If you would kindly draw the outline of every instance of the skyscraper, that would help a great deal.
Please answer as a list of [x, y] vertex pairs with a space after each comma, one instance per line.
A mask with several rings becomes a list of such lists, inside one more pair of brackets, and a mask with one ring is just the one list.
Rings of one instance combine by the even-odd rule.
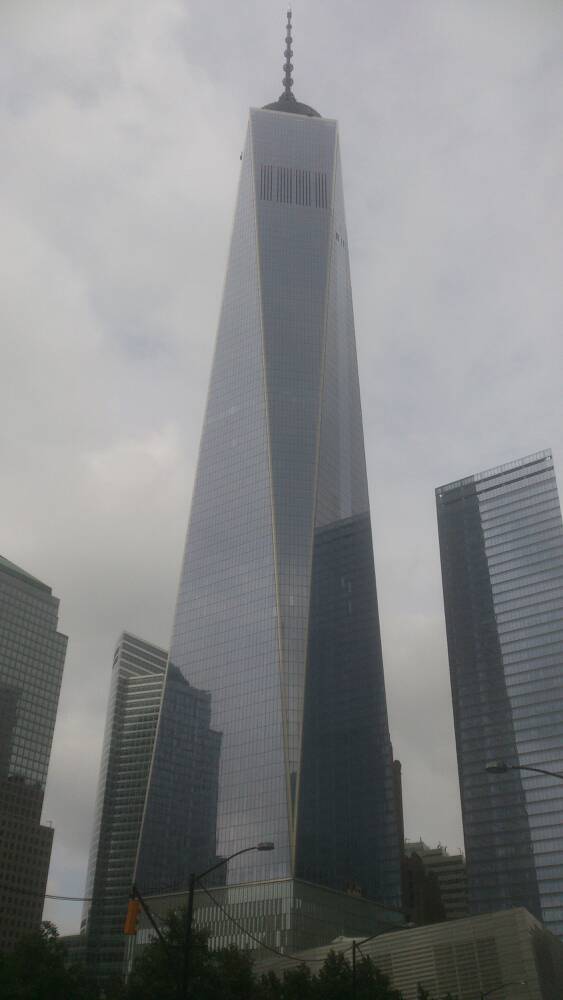
[[523, 904], [556, 934], [563, 935], [563, 781], [517, 769], [501, 775], [485, 772], [486, 764], [497, 759], [515, 765], [537, 766], [563, 772], [563, 528], [551, 452], [545, 451], [437, 488], [436, 494], [447, 632], [471, 912], [479, 913]]
[[11, 949], [21, 935], [38, 928], [42, 913], [54, 831], [51, 825], [41, 825], [41, 814], [67, 643], [67, 637], [57, 631], [59, 601], [48, 586], [4, 558], [0, 556], [0, 951]]
[[107, 712], [85, 894], [90, 901], [84, 906], [83, 929], [86, 934], [86, 957], [99, 977], [121, 974], [124, 954], [123, 924], [133, 873], [167, 659], [167, 652], [128, 633], [122, 633], [115, 651]]
[[[276, 842], [273, 853], [248, 853], [230, 862], [223, 876], [227, 885], [297, 879], [338, 890], [353, 888], [368, 898], [400, 904], [400, 865], [374, 568], [337, 123], [296, 100], [291, 89], [291, 19], [288, 15], [284, 92], [278, 101], [250, 112], [220, 319], [171, 645], [171, 661], [191, 684], [210, 692], [212, 728], [222, 734], [216, 836], [186, 851], [180, 861], [162, 851], [162, 830], [175, 827], [181, 786], [159, 762], [172, 686], [167, 677], [146, 806], [137, 878], [140, 889], [186, 884], [189, 873], [264, 839]], [[159, 858], [158, 885], [154, 884], [151, 859]]]
[[461, 853], [451, 854], [441, 844], [433, 848], [420, 841], [405, 841], [405, 855], [407, 859], [418, 858], [422, 864], [426, 872], [434, 877], [438, 885], [444, 912], [443, 919], [458, 919], [468, 916], [467, 881], [467, 875], [465, 858]]
[[[122, 633], [115, 651], [104, 738], [85, 896], [90, 900], [84, 909], [82, 928], [85, 932], [86, 959], [100, 982], [122, 974], [126, 939], [123, 934], [124, 919], [132, 883], [168, 655], [163, 649], [128, 633]], [[194, 689], [176, 669], [170, 665], [168, 682], [171, 689], [167, 707], [175, 710], [167, 720], [165, 748], [169, 755], [165, 765], [181, 774], [184, 796], [189, 796], [192, 812], [183, 818], [180, 844], [167, 839], [167, 831], [161, 830], [161, 846], [167, 856], [176, 856], [184, 847], [187, 839], [200, 837], [201, 825], [208, 823], [214, 836], [220, 735], [209, 730], [210, 710], [208, 693]], [[155, 867], [158, 863], [158, 856], [151, 860]]]

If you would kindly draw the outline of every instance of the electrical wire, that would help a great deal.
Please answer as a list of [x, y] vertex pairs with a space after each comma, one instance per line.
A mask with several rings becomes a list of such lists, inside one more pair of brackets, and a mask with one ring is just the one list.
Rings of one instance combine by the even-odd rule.
[[[232, 923], [244, 934], [252, 940], [262, 948], [284, 959], [304, 964], [311, 964], [324, 963], [326, 956], [319, 958], [306, 958], [283, 952], [265, 943], [253, 934], [231, 914], [226, 909], [203, 883], [198, 881], [198, 886], [208, 897], [213, 903], [227, 918]], [[353, 943], [338, 953], [344, 956], [353, 949]], [[361, 941], [363, 945], [377, 935], [373, 935], [368, 938]], [[356, 946], [360, 951], [360, 944], [356, 942]]]
[[302, 963], [321, 963], [325, 961], [325, 957], [316, 959], [308, 959], [281, 952], [272, 946], [266, 944], [254, 935], [240, 923], [237, 919], [235, 919], [201, 882], [199, 886], [221, 912], [240, 930], [264, 949], [285, 959]]
[[[266, 944], [255, 936], [230, 914], [225, 908], [202, 883], [198, 881], [198, 885], [205, 893], [219, 910], [240, 930], [263, 948], [285, 959], [302, 963], [317, 963], [326, 961], [326, 955], [322, 958], [313, 959], [300, 956], [296, 956], [282, 952], [275, 948]], [[372, 940], [379, 935], [375, 934], [367, 938], [363, 939], [359, 942], [353, 942], [338, 953], [344, 956], [353, 949], [355, 943], [357, 949], [361, 954], [363, 959], [367, 958], [361, 950], [360, 944], [365, 944]]]
[[15, 885], [0, 885], [0, 889], [18, 894], [30, 895], [47, 899], [69, 901], [92, 901], [92, 897], [79, 897], [51, 894], [47, 894], [31, 890], [22, 889]]
[[50, 894], [45, 894], [44, 898], [47, 899], [69, 901], [82, 901], [80, 902], [88, 901], [92, 901], [92, 897], [79, 897], [69, 896]]

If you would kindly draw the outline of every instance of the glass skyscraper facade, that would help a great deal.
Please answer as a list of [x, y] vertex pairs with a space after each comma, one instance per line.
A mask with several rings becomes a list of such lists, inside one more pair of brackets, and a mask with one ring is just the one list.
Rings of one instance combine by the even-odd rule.
[[[216, 825], [178, 860], [162, 849], [163, 830], [181, 826], [182, 783], [160, 762], [173, 686], [168, 674], [157, 736], [136, 878], [141, 891], [186, 886], [188, 874], [261, 840], [275, 841], [273, 853], [247, 853], [227, 864], [221, 878], [229, 885], [295, 878], [393, 904], [400, 904], [400, 862], [377, 604], [337, 123], [296, 101], [287, 82], [279, 102], [250, 111], [223, 299], [171, 645], [171, 662], [192, 685], [210, 692], [211, 728], [221, 735]], [[158, 856], [159, 872], [150, 864]]]
[[41, 919], [54, 830], [51, 825], [41, 825], [41, 815], [68, 637], [57, 631], [59, 602], [49, 587], [0, 555], [0, 951], [9, 950], [21, 935], [37, 929]]
[[486, 772], [485, 765], [496, 760], [563, 772], [563, 527], [551, 452], [545, 451], [438, 488], [436, 494], [450, 668], [471, 909], [475, 914], [513, 906], [525, 906], [559, 936], [563, 935], [563, 781], [517, 769], [500, 775]]
[[[115, 651], [99, 778], [98, 789], [85, 895], [88, 901], [84, 909], [82, 929], [85, 933], [86, 959], [99, 982], [122, 975], [126, 940], [123, 929], [136, 861], [140, 832], [168, 659], [167, 651], [129, 633], [123, 633]], [[181, 858], [198, 837], [209, 841], [208, 826], [214, 833], [220, 735], [210, 730], [210, 699], [208, 693], [193, 688], [171, 664], [168, 670], [169, 691], [165, 720], [166, 739], [161, 741], [158, 762], [162, 772], [172, 775], [182, 790], [182, 799], [176, 806], [176, 826], [160, 829], [161, 852], [169, 859]], [[158, 882], [160, 858], [160, 853], [146, 861], [152, 880]], [[169, 785], [165, 783], [159, 789], [160, 799], [168, 795]], [[190, 811], [181, 812], [181, 802], [190, 802]], [[158, 812], [160, 800], [157, 796], [155, 803]]]
[[115, 650], [102, 753], [85, 895], [89, 900], [84, 909], [82, 928], [86, 935], [85, 939], [87, 960], [99, 978], [121, 975], [124, 955], [123, 925], [133, 876], [139, 835], [167, 661], [167, 652], [129, 633], [122, 633]]

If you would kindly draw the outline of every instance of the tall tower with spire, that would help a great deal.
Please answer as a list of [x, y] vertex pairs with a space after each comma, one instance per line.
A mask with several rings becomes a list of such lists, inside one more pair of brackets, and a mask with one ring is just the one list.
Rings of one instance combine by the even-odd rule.
[[171, 644], [170, 662], [193, 686], [211, 693], [211, 727], [222, 734], [215, 838], [190, 841], [190, 850], [170, 858], [161, 848], [164, 830], [189, 828], [191, 805], [170, 752], [166, 720], [174, 715], [172, 686], [165, 686], [135, 878], [142, 893], [183, 887], [189, 874], [261, 841], [275, 841], [275, 851], [243, 853], [222, 868], [224, 886], [308, 884], [399, 906], [399, 850], [378, 615], [352, 303], [348, 249], [337, 123], [297, 100], [292, 90], [292, 29], [288, 11], [283, 92], [276, 102], [250, 112], [220, 319]]

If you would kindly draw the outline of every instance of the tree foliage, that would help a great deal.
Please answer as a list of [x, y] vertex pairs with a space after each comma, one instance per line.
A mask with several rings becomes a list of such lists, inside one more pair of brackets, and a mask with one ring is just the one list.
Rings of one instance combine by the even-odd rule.
[[417, 989], [417, 1000], [432, 1000], [431, 996], [424, 986], [419, 982]]
[[46, 920], [37, 932], [23, 936], [17, 943], [13, 951], [0, 955], [0, 997], [4, 1000], [98, 1000], [98, 990], [82, 966], [68, 966], [65, 947], [59, 938], [57, 928]]
[[[190, 955], [189, 974], [190, 996], [199, 1000], [253, 1000], [256, 986], [252, 960], [248, 953], [233, 946], [214, 952], [209, 951], [207, 933], [193, 929], [190, 938]], [[156, 997], [176, 998], [181, 996], [180, 986], [182, 982], [185, 938], [185, 911], [169, 913], [161, 929], [165, 945], [158, 939], [143, 948], [129, 978], [125, 992], [125, 1000], [152, 1000]]]
[[[233, 947], [217, 952], [210, 952], [206, 934], [195, 930], [191, 936], [190, 961], [190, 997], [199, 1000], [353, 1000], [353, 976], [349, 956], [331, 950], [320, 970], [304, 963], [287, 969], [279, 976], [272, 971], [259, 977], [254, 973], [252, 958], [248, 953]], [[179, 997], [185, 936], [185, 911], [169, 914], [162, 928], [165, 944], [156, 939], [142, 950], [127, 984], [126, 1000], [152, 1000], [156, 997]], [[377, 969], [371, 959], [362, 957], [356, 963], [356, 985], [355, 1000], [402, 1000], [401, 995], [391, 987], [388, 978]]]
[[[378, 969], [371, 958], [357, 954], [354, 991], [351, 954], [330, 951], [321, 967], [304, 963], [285, 970], [279, 975], [272, 971], [259, 977], [254, 972], [252, 959], [248, 952], [233, 947], [217, 952], [209, 951], [207, 934], [195, 930], [192, 934], [190, 965], [190, 1000], [297, 1000], [403, 1000], [402, 994], [391, 986], [389, 978]], [[157, 939], [143, 949], [129, 980], [125, 1000], [154, 1000], [158, 997], [174, 999], [180, 996], [185, 928], [185, 911], [169, 915], [163, 926], [166, 947]], [[434, 1000], [423, 987], [419, 987], [419, 1000]]]
[[[168, 915], [162, 929], [164, 944], [157, 939], [142, 949], [126, 985], [116, 984], [115, 988], [105, 987], [102, 993], [86, 970], [78, 965], [68, 966], [65, 947], [52, 923], [44, 922], [40, 931], [22, 938], [12, 953], [0, 956], [0, 1000], [100, 1000], [102, 995], [109, 1000], [185, 1000], [181, 990], [185, 943], [185, 910]], [[392, 987], [388, 978], [378, 969], [370, 958], [359, 955], [356, 962], [355, 987], [350, 954], [330, 951], [321, 967], [304, 963], [287, 968], [279, 975], [273, 972], [257, 976], [250, 953], [232, 946], [213, 953], [208, 946], [208, 934], [196, 930], [191, 933], [189, 986], [191, 1000], [330, 1000], [402, 1000], [402, 995]], [[434, 1000], [423, 987], [418, 987], [418, 1000]]]

